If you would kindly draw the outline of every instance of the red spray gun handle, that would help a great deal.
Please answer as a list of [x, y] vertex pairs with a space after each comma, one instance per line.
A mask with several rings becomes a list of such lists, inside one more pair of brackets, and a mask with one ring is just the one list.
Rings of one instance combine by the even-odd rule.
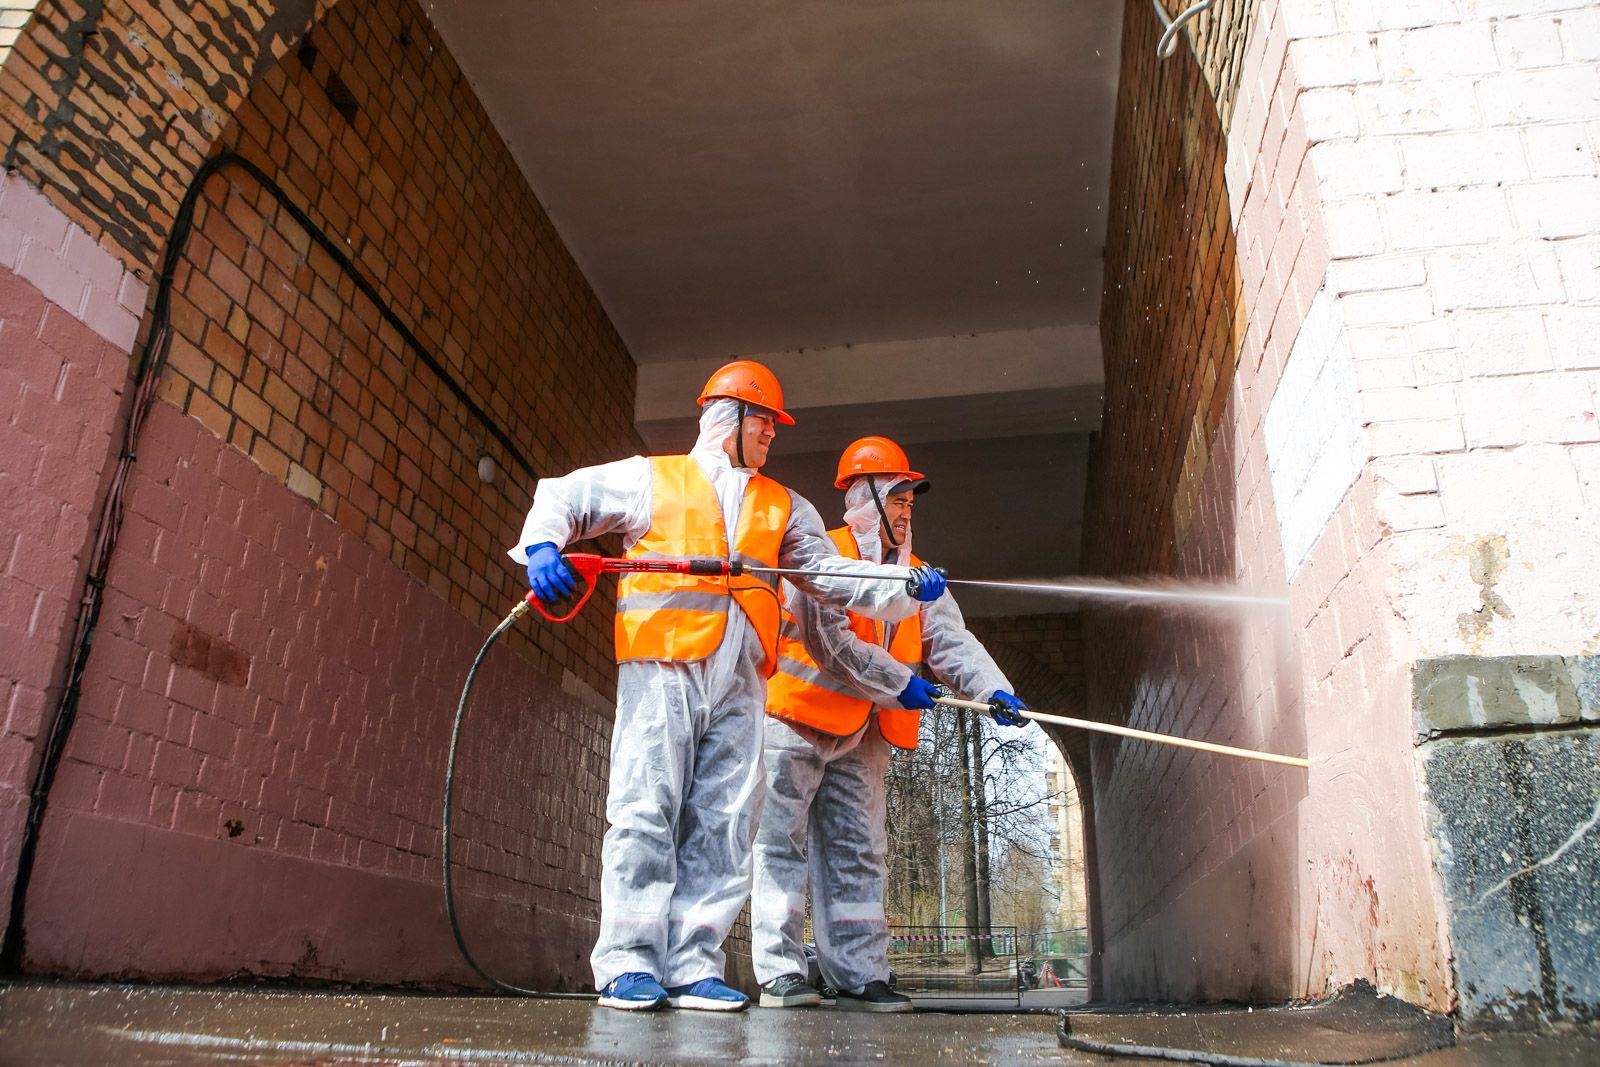
[[568, 613], [559, 617], [550, 614], [536, 594], [531, 589], [524, 599], [549, 621], [566, 622], [573, 618], [593, 594], [597, 576], [602, 573], [672, 573], [705, 576], [723, 576], [742, 573], [742, 565], [725, 559], [703, 558], [670, 559], [640, 558], [627, 559], [604, 557], [591, 553], [566, 553], [563, 558], [574, 572], [585, 580], [587, 587], [578, 601]]

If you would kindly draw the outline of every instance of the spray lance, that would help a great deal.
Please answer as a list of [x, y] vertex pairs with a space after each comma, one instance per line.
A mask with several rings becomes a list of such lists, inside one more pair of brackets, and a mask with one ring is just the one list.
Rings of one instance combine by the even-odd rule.
[[958, 698], [942, 687], [938, 687], [941, 694], [935, 697], [935, 703], [946, 707], [972, 710], [995, 715], [1009, 711], [1031, 720], [1202, 751], [1256, 761], [1308, 769], [1309, 761], [1304, 758], [1230, 746], [1148, 731], [1102, 722], [1039, 712], [1028, 709], [1011, 709], [997, 701], [983, 702]]
[[[586, 553], [567, 553], [562, 556], [572, 573], [586, 581], [586, 589], [571, 609], [563, 616], [550, 615], [536, 593], [530, 591], [515, 614], [519, 615], [531, 606], [547, 619], [554, 622], [566, 622], [575, 616], [593, 594], [597, 577], [602, 573], [664, 573], [706, 577], [736, 577], [746, 575], [805, 576], [904, 582], [908, 596], [916, 596], [921, 581], [914, 570], [909, 578], [899, 574], [858, 574], [813, 570], [756, 566], [741, 561], [719, 558], [663, 558], [659, 557], [615, 558]], [[944, 574], [942, 568], [935, 568], [940, 575]]]

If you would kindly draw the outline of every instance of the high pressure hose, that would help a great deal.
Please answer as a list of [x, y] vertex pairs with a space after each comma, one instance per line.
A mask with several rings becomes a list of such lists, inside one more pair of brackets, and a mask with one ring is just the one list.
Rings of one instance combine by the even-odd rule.
[[[499, 980], [486, 972], [474, 957], [466, 944], [455, 905], [452, 868], [452, 829], [454, 778], [460, 738], [471, 691], [482, 663], [492, 646], [531, 606], [530, 600], [522, 600], [490, 633], [475, 658], [464, 683], [454, 721], [448, 750], [441, 819], [441, 858], [442, 880], [447, 916], [454, 940], [463, 958], [478, 976], [497, 989], [518, 995], [560, 999], [593, 1000], [599, 995], [592, 993], [552, 993], [519, 986]], [[759, 582], [736, 585], [725, 583], [729, 592], [759, 590], [773, 596], [781, 607], [782, 601], [771, 584]]]
[[454, 778], [459, 741], [469, 698], [478, 671], [490, 648], [530, 607], [529, 601], [522, 600], [490, 633], [473, 662], [464, 684], [455, 717], [448, 752], [443, 798], [441, 860], [443, 886], [447, 916], [455, 942], [462, 956], [476, 974], [495, 988], [518, 995], [560, 999], [594, 1000], [598, 994], [582, 993], [552, 993], [519, 986], [499, 980], [486, 972], [473, 956], [468, 948], [461, 930], [454, 902], [451, 851]]

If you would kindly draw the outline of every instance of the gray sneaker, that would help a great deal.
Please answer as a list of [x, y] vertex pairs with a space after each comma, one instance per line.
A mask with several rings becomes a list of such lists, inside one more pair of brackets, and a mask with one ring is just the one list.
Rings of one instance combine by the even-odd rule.
[[910, 998], [892, 991], [885, 981], [874, 981], [867, 984], [861, 992], [853, 993], [842, 989], [837, 992], [837, 1010], [875, 1012], [909, 1012], [914, 1010]]
[[779, 1008], [813, 1006], [820, 1005], [822, 999], [817, 990], [808, 984], [799, 973], [791, 973], [772, 980], [761, 987], [760, 1006], [764, 1008]]

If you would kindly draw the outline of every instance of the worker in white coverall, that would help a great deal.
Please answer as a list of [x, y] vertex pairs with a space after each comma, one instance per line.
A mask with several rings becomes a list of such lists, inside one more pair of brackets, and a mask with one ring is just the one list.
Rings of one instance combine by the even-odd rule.
[[[727, 1011], [744, 1009], [748, 998], [723, 983], [723, 942], [750, 891], [754, 822], [763, 785], [760, 761], [766, 678], [775, 663], [779, 609], [775, 588], [753, 579], [630, 572], [620, 580], [615, 631], [619, 669], [602, 865], [600, 929], [591, 960], [601, 1005], [628, 1010], [674, 1007]], [[942, 575], [839, 558], [812, 505], [759, 472], [779, 423], [790, 423], [775, 375], [754, 361], [734, 361], [714, 374], [703, 392], [699, 439], [688, 456], [635, 457], [541, 480], [512, 558], [527, 561], [530, 587], [545, 602], [561, 600], [576, 584], [559, 551], [574, 540], [619, 532], [630, 557], [717, 557], [757, 565], [898, 576], [911, 582], [796, 577], [795, 587], [826, 602], [886, 621], [908, 617], [945, 590]]]
[[[910, 1000], [890, 989], [886, 916], [886, 775], [892, 746], [916, 748], [922, 709], [932, 709], [937, 689], [919, 676], [923, 666], [961, 695], [993, 703], [997, 722], [1026, 725], [1009, 682], [969, 630], [951, 596], [923, 605], [917, 616], [886, 624], [797, 595], [788, 589], [780, 638], [778, 671], [769, 684], [763, 751], [767, 788], [757, 834], [752, 905], [753, 957], [763, 1007], [816, 1006], [822, 997], [807, 981], [802, 935], [808, 880], [819, 967], [824, 984], [836, 990], [840, 1009], [881, 1012], [910, 1011]], [[844, 554], [876, 564], [920, 565], [911, 551], [913, 496], [928, 485], [895, 443], [880, 436], [855, 441], [841, 456], [836, 486], [846, 489], [845, 526], [828, 533]]]

